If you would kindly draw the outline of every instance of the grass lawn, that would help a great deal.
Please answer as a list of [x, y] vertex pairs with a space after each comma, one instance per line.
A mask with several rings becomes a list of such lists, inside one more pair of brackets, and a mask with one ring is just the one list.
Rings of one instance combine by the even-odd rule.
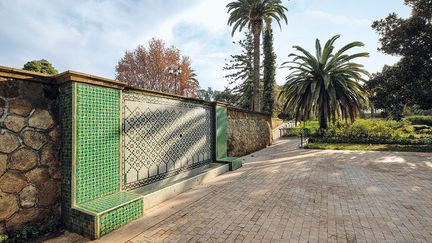
[[387, 144], [357, 144], [339, 143], [335, 144], [325, 143], [311, 143], [305, 146], [306, 149], [321, 149], [344, 150], [352, 150], [375, 151], [394, 151], [415, 152], [432, 152], [432, 145], [409, 145]]

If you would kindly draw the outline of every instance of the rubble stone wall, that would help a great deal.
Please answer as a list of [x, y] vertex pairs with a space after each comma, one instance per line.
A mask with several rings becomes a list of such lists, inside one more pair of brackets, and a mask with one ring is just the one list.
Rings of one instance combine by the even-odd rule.
[[58, 161], [58, 153], [60, 145], [60, 129], [57, 123], [57, 105], [56, 101], [58, 90], [57, 86], [24, 80], [9, 78], [10, 79], [0, 78], [0, 234], [19, 226], [28, 223], [37, 222], [46, 224], [60, 222], [60, 182], [61, 176]]
[[256, 113], [228, 107], [228, 156], [235, 156], [237, 157], [252, 153], [268, 146], [272, 143], [271, 116], [261, 113]]

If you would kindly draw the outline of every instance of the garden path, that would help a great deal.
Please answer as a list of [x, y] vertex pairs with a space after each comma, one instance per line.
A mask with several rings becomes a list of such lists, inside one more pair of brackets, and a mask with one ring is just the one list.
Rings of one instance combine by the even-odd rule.
[[[341, 151], [325, 150], [327, 151], [298, 149], [299, 140], [295, 139], [281, 139], [266, 149], [244, 157], [245, 163], [241, 169], [221, 175], [210, 182], [196, 187], [146, 212], [145, 216], [101, 238], [97, 242], [281, 242], [432, 242], [432, 154], [428, 153]], [[67, 242], [60, 237], [50, 242]], [[77, 243], [85, 240], [76, 238]]]

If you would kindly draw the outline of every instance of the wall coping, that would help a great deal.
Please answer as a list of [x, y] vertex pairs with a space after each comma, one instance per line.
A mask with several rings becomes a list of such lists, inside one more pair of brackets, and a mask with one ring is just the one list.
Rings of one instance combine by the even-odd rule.
[[18, 79], [33, 82], [35, 82], [47, 84], [55, 84], [56, 82], [52, 75], [46, 74], [30, 71], [19, 69], [9, 67], [1, 66], [0, 67], [0, 81], [7, 81], [13, 79]]
[[271, 116], [271, 114], [263, 112], [261, 112], [253, 111], [242, 108], [231, 106], [227, 106], [228, 111], [229, 110], [233, 110], [234, 111], [247, 113], [260, 115], [267, 116]]
[[189, 97], [173, 94], [161, 92], [159, 91], [151, 90], [143, 88], [132, 87], [127, 85], [124, 89], [124, 91], [140, 93], [145, 94], [150, 94], [150, 95], [162, 97], [174, 99], [188, 101], [190, 101], [207, 105], [213, 105], [215, 102], [208, 101], [200, 99]]
[[223, 106], [230, 110], [267, 116], [270, 116], [270, 114], [252, 111], [245, 109], [232, 106], [224, 102], [218, 101], [211, 102], [199, 99], [172, 94], [165, 93], [158, 91], [150, 90], [142, 88], [130, 87], [127, 83], [111, 79], [70, 70], [54, 75], [45, 74], [36, 72], [3, 66], [0, 66], [0, 81], [7, 81], [11, 79], [18, 79], [33, 82], [55, 85], [60, 85], [69, 82], [77, 82], [91, 84], [133, 92], [150, 94], [151, 95], [170, 98], [180, 100], [190, 101], [203, 104]]
[[57, 82], [57, 84], [62, 84], [68, 82], [76, 82], [92, 84], [111, 88], [119, 89], [123, 89], [126, 85], [126, 83], [124, 82], [119, 81], [102, 77], [88, 74], [80, 72], [68, 70], [68, 71], [63, 72], [54, 76]]

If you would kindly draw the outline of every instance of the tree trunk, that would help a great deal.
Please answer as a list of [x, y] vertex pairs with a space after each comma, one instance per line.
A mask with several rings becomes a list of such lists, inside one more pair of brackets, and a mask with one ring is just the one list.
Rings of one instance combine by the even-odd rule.
[[260, 97], [259, 93], [260, 85], [260, 36], [262, 28], [262, 20], [257, 20], [259, 21], [254, 21], [252, 28], [254, 40], [253, 39], [254, 44], [253, 67], [253, 74], [254, 72], [253, 79], [253, 88], [254, 86], [253, 95], [253, 111], [260, 111], [261, 107], [260, 106]]
[[328, 123], [326, 115], [324, 111], [321, 111], [319, 117], [319, 126], [320, 124], [319, 130], [319, 134], [323, 134], [324, 132], [328, 127]]

